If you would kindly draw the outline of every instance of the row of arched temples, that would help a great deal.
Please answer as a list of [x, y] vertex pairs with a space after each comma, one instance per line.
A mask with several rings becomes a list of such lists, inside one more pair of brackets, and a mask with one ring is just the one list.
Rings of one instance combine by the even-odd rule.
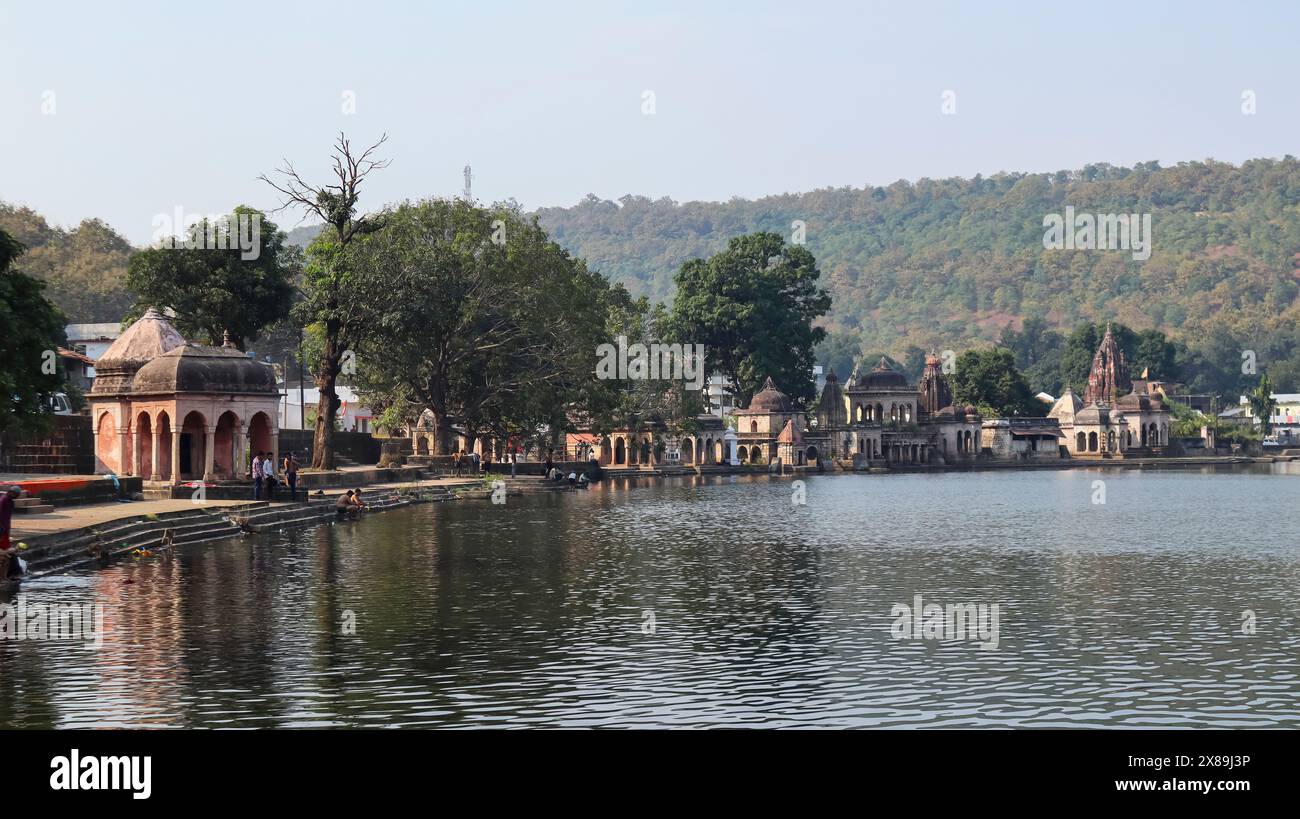
[[106, 405], [98, 402], [94, 408], [96, 471], [140, 477], [147, 481], [176, 483], [191, 480], [215, 481], [244, 479], [254, 452], [270, 452], [279, 463], [278, 430], [275, 424], [275, 406], [253, 406], [267, 401], [214, 400], [210, 401], [133, 401]]
[[1077, 431], [1073, 441], [1075, 454], [1122, 452], [1139, 447], [1159, 447], [1168, 445], [1168, 424], [1150, 422], [1139, 427], [1136, 434], [1132, 427], [1124, 426], [1105, 428], [1098, 427], [1090, 431]]

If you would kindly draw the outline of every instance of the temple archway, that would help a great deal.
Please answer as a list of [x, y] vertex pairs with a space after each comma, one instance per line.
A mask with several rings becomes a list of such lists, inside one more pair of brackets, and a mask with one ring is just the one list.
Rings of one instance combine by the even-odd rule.
[[239, 418], [231, 411], [225, 411], [218, 419], [214, 439], [214, 474], [227, 476], [233, 479], [239, 476], [236, 466]]
[[1088, 452], [1094, 452], [1098, 451], [1098, 436], [1096, 432], [1090, 432], [1088, 435]]
[[616, 439], [614, 447], [614, 465], [624, 465], [626, 462], [626, 453], [624, 441], [622, 437]]
[[692, 438], [688, 437], [682, 440], [681, 449], [681, 462], [686, 465], [693, 465], [694, 461], [694, 446]]
[[107, 472], [116, 473], [120, 472], [120, 466], [117, 462], [118, 445], [114, 417], [108, 412], [103, 412], [99, 417], [96, 427], [96, 444], [95, 449], [100, 468]]
[[135, 474], [146, 480], [153, 480], [152, 462], [154, 440], [151, 417], [147, 412], [141, 411], [136, 418], [135, 431], [136, 462]]
[[1076, 451], [1086, 451], [1087, 447], [1087, 437], [1085, 432], [1081, 431], [1077, 433], [1076, 440]]
[[159, 413], [157, 421], [158, 439], [158, 475], [157, 480], [167, 480], [176, 481], [172, 471], [171, 455], [172, 451], [172, 434], [171, 421], [167, 412], [163, 411]]
[[206, 421], [202, 414], [196, 410], [185, 415], [181, 428], [180, 462], [178, 472], [182, 479], [202, 479], [205, 463]]

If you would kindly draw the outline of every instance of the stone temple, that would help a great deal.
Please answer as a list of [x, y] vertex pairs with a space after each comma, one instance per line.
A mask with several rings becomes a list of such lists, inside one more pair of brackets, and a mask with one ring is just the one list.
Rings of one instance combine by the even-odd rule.
[[277, 412], [280, 396], [272, 367], [247, 356], [227, 341], [219, 347], [188, 343], [161, 313], [151, 308], [116, 340], [96, 362], [96, 380], [88, 396], [95, 433], [96, 472], [138, 476], [151, 483], [175, 485], [185, 481], [243, 479], [253, 451], [278, 452]]
[[1105, 458], [1162, 455], [1168, 446], [1171, 415], [1159, 395], [1136, 391], [1124, 354], [1114, 339], [1109, 324], [1093, 360], [1086, 390], [1082, 399], [1068, 387], [1048, 414], [1059, 422], [1070, 456], [1088, 458]]

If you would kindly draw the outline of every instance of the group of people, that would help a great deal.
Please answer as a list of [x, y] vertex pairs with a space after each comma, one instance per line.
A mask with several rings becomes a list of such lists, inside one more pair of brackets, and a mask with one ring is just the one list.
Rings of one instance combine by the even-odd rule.
[[362, 493], [360, 489], [354, 490], [350, 489], [336, 500], [336, 519], [341, 520], [348, 517], [354, 517], [360, 512], [367, 508], [362, 498]]
[[453, 471], [457, 477], [461, 476], [464, 470], [468, 469], [473, 475], [483, 474], [486, 470], [486, 463], [478, 452], [466, 453], [463, 449], [452, 454]]
[[[280, 483], [276, 475], [276, 466], [272, 453], [259, 451], [254, 456], [251, 466], [251, 477], [253, 485], [253, 500], [261, 500], [264, 488], [268, 502], [273, 500], [275, 487]], [[299, 465], [296, 455], [289, 453], [282, 460], [281, 466], [284, 476], [284, 483], [290, 488], [291, 500], [296, 500], [296, 484]]]

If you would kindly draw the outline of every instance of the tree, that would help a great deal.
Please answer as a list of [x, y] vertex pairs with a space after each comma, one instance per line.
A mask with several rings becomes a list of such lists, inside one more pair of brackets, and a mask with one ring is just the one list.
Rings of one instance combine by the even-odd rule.
[[855, 336], [840, 332], [829, 332], [816, 349], [817, 360], [823, 364], [827, 373], [834, 372], [841, 381], [846, 380], [857, 362], [862, 358], [861, 345]]
[[[187, 236], [188, 244], [169, 240], [133, 255], [128, 264], [128, 287], [137, 294], [134, 312], [138, 315], [151, 306], [173, 309], [178, 330], [188, 338], [205, 338], [208, 344], [220, 344], [226, 331], [237, 348], [244, 349], [247, 342], [266, 334], [268, 328], [288, 315], [293, 296], [293, 279], [301, 270], [301, 252], [285, 242], [285, 234], [259, 211], [240, 205], [224, 220], [214, 224], [206, 220], [190, 227]], [[202, 246], [206, 236], [214, 236], [217, 229], [226, 230], [232, 241], [219, 248]]]
[[45, 429], [51, 417], [45, 401], [46, 396], [59, 390], [64, 378], [57, 350], [66, 340], [64, 332], [65, 317], [43, 294], [44, 284], [37, 279], [13, 269], [13, 262], [23, 251], [24, 247], [5, 231], [0, 230], [0, 345], [0, 395], [4, 395], [7, 411], [0, 414], [0, 432], [27, 432]]
[[510, 207], [481, 208], [463, 200], [434, 199], [400, 206], [382, 215], [382, 227], [356, 243], [350, 258], [359, 285], [353, 296], [367, 311], [358, 331], [361, 387], [364, 394], [380, 394], [390, 404], [404, 403], [430, 411], [435, 455], [447, 452], [452, 423], [461, 423], [471, 438], [486, 432], [498, 437], [531, 435], [544, 425], [556, 433], [565, 425], [564, 410], [593, 376], [595, 351], [602, 330], [609, 282], [555, 245], [538, 225]]
[[1016, 368], [1014, 354], [1004, 347], [966, 351], [957, 360], [952, 380], [955, 405], [975, 405], [983, 413], [998, 416], [1041, 416], [1045, 407], [1035, 397], [1024, 377]]
[[126, 287], [127, 260], [133, 250], [129, 242], [101, 220], [88, 218], [70, 230], [51, 226], [36, 212], [26, 208], [0, 204], [0, 228], [7, 231], [25, 247], [24, 253], [14, 264], [16, 270], [42, 280], [47, 285], [43, 295], [74, 322], [117, 322], [130, 309], [132, 298]]
[[694, 259], [682, 265], [675, 278], [677, 290], [672, 310], [675, 342], [705, 345], [708, 371], [723, 374], [742, 403], [746, 403], [768, 375], [797, 403], [813, 400], [815, 388], [812, 373], [815, 346], [826, 337], [825, 330], [812, 324], [830, 309], [830, 296], [818, 284], [820, 275], [813, 255], [802, 245], [787, 246], [779, 234], [762, 232], [731, 238], [726, 249], [707, 259]]
[[337, 183], [314, 186], [306, 183], [288, 160], [278, 172], [284, 181], [273, 181], [265, 175], [258, 177], [285, 197], [279, 209], [295, 207], [315, 216], [328, 225], [308, 249], [309, 261], [303, 276], [303, 298], [295, 308], [296, 315], [303, 324], [317, 324], [323, 340], [316, 373], [316, 383], [320, 393], [313, 444], [312, 469], [334, 469], [334, 423], [340, 403], [335, 387], [346, 355], [363, 330], [364, 307], [355, 294], [360, 284], [350, 265], [349, 250], [354, 240], [377, 227], [375, 221], [357, 213], [360, 186], [370, 173], [387, 167], [390, 161], [372, 158], [373, 153], [386, 141], [387, 135], [355, 156], [348, 139], [341, 133], [335, 144], [332, 169]]
[[1262, 433], [1266, 436], [1271, 433], [1272, 425], [1272, 418], [1277, 405], [1269, 378], [1266, 374], [1261, 376], [1259, 384], [1255, 389], [1246, 396], [1253, 414], [1259, 419]]

